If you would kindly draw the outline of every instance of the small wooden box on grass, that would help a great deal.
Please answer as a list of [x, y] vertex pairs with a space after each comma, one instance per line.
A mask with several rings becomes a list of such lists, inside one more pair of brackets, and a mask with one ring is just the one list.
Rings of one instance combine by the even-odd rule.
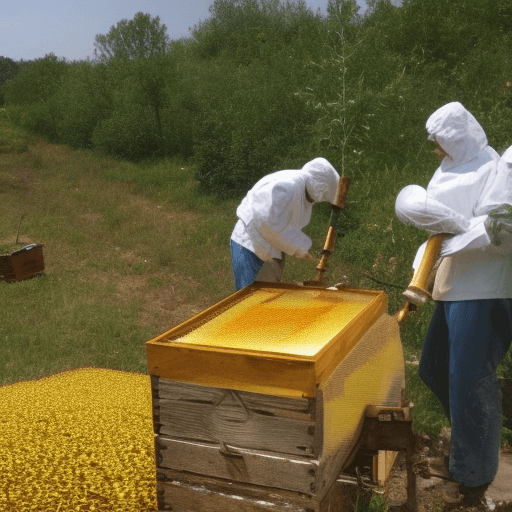
[[161, 335], [147, 342], [147, 357], [152, 386], [159, 509], [177, 512], [230, 511], [319, 512], [344, 510], [342, 503], [334, 506], [333, 484], [353, 455], [368, 406], [400, 407], [404, 385], [404, 364], [397, 321], [387, 314], [387, 297], [384, 292], [363, 290], [330, 290], [282, 284], [254, 283]]
[[25, 246], [9, 254], [0, 255], [0, 281], [13, 282], [27, 280], [44, 271], [43, 245], [34, 243]]

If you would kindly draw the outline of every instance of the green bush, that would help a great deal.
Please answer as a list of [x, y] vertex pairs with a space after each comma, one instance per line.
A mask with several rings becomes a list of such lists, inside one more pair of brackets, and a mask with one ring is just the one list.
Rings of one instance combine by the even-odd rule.
[[108, 72], [105, 65], [98, 65], [94, 66], [88, 62], [82, 62], [72, 65], [59, 90], [58, 103], [58, 112], [56, 126], [57, 135], [60, 141], [75, 148], [92, 148], [92, 138], [94, 131], [100, 122], [110, 115], [112, 100], [112, 93], [108, 81]]
[[152, 156], [159, 152], [159, 136], [156, 129], [154, 114], [151, 109], [136, 105], [116, 109], [110, 117], [100, 122], [92, 134], [92, 145], [105, 154], [128, 160], [138, 160]]
[[24, 129], [32, 133], [41, 135], [52, 141], [57, 142], [57, 137], [56, 126], [54, 113], [55, 113], [54, 101], [44, 101], [46, 102], [34, 103], [28, 105], [9, 107], [10, 119]]
[[249, 65], [257, 61], [267, 61], [285, 48], [288, 56], [297, 56], [297, 52], [304, 54], [304, 49], [317, 45], [324, 38], [321, 18], [316, 15], [300, 1], [281, 2], [276, 0], [215, 0], [210, 7], [211, 16], [194, 27], [193, 36], [197, 43], [197, 52], [201, 59], [225, 59], [236, 67]]
[[6, 82], [3, 88], [3, 93], [7, 104], [17, 107], [13, 112], [13, 120], [25, 129], [42, 135], [52, 140], [57, 140], [56, 117], [59, 88], [68, 71], [69, 66], [64, 59], [58, 59], [53, 53], [42, 58], [28, 63], [10, 80]]
[[4, 105], [5, 101], [4, 95], [2, 89], [5, 83], [16, 76], [20, 69], [20, 65], [11, 59], [7, 57], [0, 56], [0, 107]]
[[49, 54], [42, 58], [25, 64], [17, 75], [6, 83], [4, 92], [7, 103], [17, 105], [28, 105], [45, 101], [54, 97], [58, 90], [63, 78], [68, 70], [68, 65], [64, 59], [60, 59], [53, 54]]
[[[260, 68], [249, 72], [242, 70], [229, 77], [224, 89], [229, 91], [224, 100], [221, 91], [217, 100], [208, 104], [196, 147], [196, 161], [198, 169], [198, 179], [204, 189], [223, 195], [230, 195], [245, 191], [264, 175], [282, 168], [294, 168], [302, 165], [312, 156], [303, 150], [308, 145], [309, 127], [312, 121], [303, 102], [295, 95], [291, 84], [276, 71]], [[237, 83], [244, 82], [245, 87], [238, 87], [231, 91], [229, 85], [233, 82]]]
[[491, 143], [499, 152], [509, 146], [512, 129], [512, 92], [511, 59], [506, 50], [512, 41], [507, 28], [512, 12], [508, 0], [454, 0], [447, 5], [441, 0], [404, 0], [401, 7], [394, 7], [389, 0], [372, 0], [363, 17], [353, 0], [329, 0], [326, 17], [312, 12], [303, 2], [270, 0], [214, 0], [208, 17], [192, 30], [192, 38], [167, 42], [164, 25], [139, 12], [133, 23], [122, 20], [107, 42], [116, 42], [136, 22], [146, 21], [163, 39], [157, 52], [104, 52], [100, 62], [67, 63], [53, 55], [17, 65], [17, 71], [1, 89], [13, 120], [31, 131], [75, 147], [91, 147], [125, 159], [180, 156], [197, 158], [199, 181], [205, 190], [226, 195], [241, 194], [263, 175], [281, 168], [296, 167], [316, 156], [326, 156], [340, 172], [362, 179], [372, 179], [388, 170], [409, 168], [413, 182], [419, 175], [417, 161], [426, 146], [425, 122], [429, 114], [448, 101], [460, 100], [481, 121]]

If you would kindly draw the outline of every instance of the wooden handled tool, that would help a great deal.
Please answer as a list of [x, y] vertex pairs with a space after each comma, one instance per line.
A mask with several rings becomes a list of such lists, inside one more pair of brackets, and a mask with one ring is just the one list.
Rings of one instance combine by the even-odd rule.
[[443, 241], [450, 235], [445, 233], [441, 233], [433, 235], [428, 239], [424, 253], [420, 263], [414, 272], [413, 277], [407, 289], [403, 294], [407, 300], [403, 307], [397, 314], [397, 320], [400, 325], [406, 319], [409, 313], [417, 308], [417, 305], [427, 302], [431, 297], [431, 293], [429, 289], [429, 279], [434, 268], [439, 258]]
[[340, 177], [334, 201], [332, 207], [327, 236], [325, 241], [320, 260], [316, 267], [317, 272], [313, 280], [306, 281], [302, 284], [305, 286], [325, 286], [325, 273], [327, 269], [327, 262], [329, 257], [334, 251], [337, 235], [337, 221], [340, 211], [345, 208], [345, 201], [351, 181], [349, 177]]

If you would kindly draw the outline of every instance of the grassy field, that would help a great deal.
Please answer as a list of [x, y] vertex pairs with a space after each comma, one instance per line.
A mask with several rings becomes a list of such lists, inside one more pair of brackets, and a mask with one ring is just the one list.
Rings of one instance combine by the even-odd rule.
[[[10, 250], [18, 237], [20, 246], [30, 242], [43, 243], [46, 271], [43, 277], [13, 285], [1, 284], [2, 320], [0, 327], [0, 359], [7, 362], [0, 369], [0, 384], [47, 375], [61, 370], [85, 366], [93, 366], [146, 372], [144, 344], [146, 340], [231, 292], [232, 288], [227, 240], [233, 219], [233, 204], [214, 208], [207, 199], [195, 198], [190, 168], [180, 163], [161, 162], [149, 168], [143, 188], [129, 182], [132, 174], [146, 171], [132, 165], [95, 157], [87, 152], [78, 152], [31, 138], [5, 124], [5, 114], [0, 139], [0, 249]], [[164, 191], [159, 184], [171, 177]], [[172, 197], [180, 197], [179, 204], [173, 201]]]
[[[50, 375], [60, 371], [83, 367], [95, 367], [147, 373], [145, 342], [234, 291], [230, 262], [229, 237], [236, 219], [235, 211], [241, 197], [222, 201], [200, 192], [189, 162], [157, 160], [137, 164], [121, 162], [46, 142], [17, 129], [9, 122], [8, 111], [0, 111], [0, 254], [30, 242], [44, 243], [45, 273], [39, 278], [12, 284], [0, 283], [2, 318], [0, 325], [0, 385]], [[378, 181], [360, 172], [350, 189], [340, 237], [327, 274], [329, 284], [344, 282], [356, 287], [384, 289], [389, 296], [389, 312], [393, 314], [404, 304], [401, 294], [411, 278], [411, 260], [424, 235], [394, 219], [394, 201], [398, 190], [410, 181], [409, 171], [385, 171], [379, 173]], [[417, 363], [432, 308], [431, 303], [412, 315], [401, 328], [406, 363], [408, 400], [415, 404], [415, 428], [436, 435], [446, 421], [436, 401], [417, 377]], [[306, 230], [313, 240], [313, 252], [321, 251], [330, 214], [328, 205], [316, 205], [311, 223]], [[288, 258], [284, 277], [287, 282], [301, 282], [314, 276], [314, 264]]]

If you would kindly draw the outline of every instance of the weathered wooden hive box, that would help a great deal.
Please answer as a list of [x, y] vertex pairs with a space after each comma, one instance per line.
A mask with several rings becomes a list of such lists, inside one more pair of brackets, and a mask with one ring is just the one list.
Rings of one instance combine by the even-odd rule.
[[22, 248], [9, 254], [4, 254], [0, 255], [0, 281], [13, 282], [27, 280], [44, 271], [43, 244], [30, 244]]
[[159, 510], [188, 511], [328, 511], [328, 495], [333, 483], [349, 459], [357, 441], [368, 405], [400, 407], [404, 382], [404, 365], [397, 321], [387, 314], [387, 297], [384, 292], [363, 290], [331, 290], [282, 284], [254, 283], [147, 343], [147, 358], [152, 384]]

